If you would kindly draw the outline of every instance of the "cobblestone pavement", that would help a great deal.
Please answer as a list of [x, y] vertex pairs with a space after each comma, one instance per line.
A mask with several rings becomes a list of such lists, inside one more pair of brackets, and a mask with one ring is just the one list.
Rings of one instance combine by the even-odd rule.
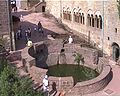
[[[33, 13], [31, 14], [26, 11], [20, 11], [20, 12], [13, 14], [15, 15], [19, 17], [20, 17], [21, 13], [23, 16], [23, 20], [24, 21], [20, 22], [20, 24], [22, 27], [23, 33], [22, 31], [23, 36], [25, 33], [25, 31], [29, 26], [32, 30], [32, 38], [31, 38], [34, 43], [37, 42], [47, 39], [47, 35], [55, 32], [56, 33], [62, 34], [66, 33], [66, 31], [59, 27], [55, 24], [54, 20], [47, 18], [44, 17], [43, 14], [39, 13]], [[120, 80], [119, 75], [120, 71], [120, 67], [116, 65], [112, 65], [110, 62], [110, 64], [112, 68], [113, 74], [113, 78], [106, 88], [103, 90], [92, 94], [84, 95], [87, 96], [120, 96], [120, 83], [119, 85]], [[34, 32], [33, 30], [34, 28], [38, 23], [40, 20], [44, 28], [45, 33], [44, 36], [37, 32]], [[22, 40], [18, 40], [16, 43], [16, 46], [17, 50], [21, 50], [26, 47], [26, 42], [25, 37], [23, 37]]]

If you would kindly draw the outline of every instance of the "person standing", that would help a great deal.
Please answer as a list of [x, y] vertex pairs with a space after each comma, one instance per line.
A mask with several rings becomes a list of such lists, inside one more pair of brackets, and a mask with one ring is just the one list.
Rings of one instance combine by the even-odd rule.
[[70, 45], [73, 41], [73, 39], [70, 35], [68, 40], [69, 42]]
[[38, 23], [38, 32], [39, 30], [42, 26], [40, 20]]
[[20, 18], [21, 23], [23, 20], [23, 15], [21, 13]]
[[28, 34], [28, 30], [25, 30], [25, 38], [27, 42], [29, 38]]
[[36, 24], [34, 27], [34, 32], [38, 31], [37, 30]]
[[20, 25], [18, 32], [19, 36], [19, 38], [22, 38], [22, 29]]
[[32, 47], [33, 45], [32, 41], [29, 39], [27, 43], [27, 47]]
[[38, 32], [43, 34], [43, 28], [41, 22], [39, 20], [38, 27]]
[[47, 94], [47, 95], [44, 96], [48, 96], [48, 92], [49, 91], [48, 84], [48, 75], [45, 75], [44, 79], [43, 80], [43, 90], [44, 94]]
[[31, 37], [31, 28], [29, 26], [28, 31], [28, 35], [30, 39]]

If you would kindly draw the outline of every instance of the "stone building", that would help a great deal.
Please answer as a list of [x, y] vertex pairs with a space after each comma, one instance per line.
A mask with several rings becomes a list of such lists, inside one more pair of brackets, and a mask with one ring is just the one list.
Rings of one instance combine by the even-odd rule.
[[77, 31], [80, 33], [84, 34], [87, 40], [94, 43], [94, 45], [100, 48], [105, 53], [109, 55], [110, 56], [112, 56], [115, 61], [119, 59], [119, 54], [120, 54], [119, 50], [120, 42], [120, 32], [119, 34], [120, 28], [120, 20], [119, 18], [117, 4], [118, 4], [117, 0], [46, 0], [46, 11], [47, 11], [52, 14], [57, 18], [59, 19], [65, 24], [72, 29]]
[[13, 50], [14, 49], [13, 45], [14, 47], [14, 42], [13, 44], [14, 40], [12, 32], [12, 22], [11, 21], [12, 19], [10, 13], [11, 15], [10, 10], [10, 4], [9, 0], [1, 0], [0, 3], [0, 37], [4, 39], [5, 43], [4, 43], [6, 48], [10, 48], [8, 49]]
[[32, 8], [32, 7], [40, 2], [43, 2], [45, 0], [17, 0], [17, 2], [20, 2], [20, 6], [19, 7], [23, 9], [27, 9], [27, 10]]

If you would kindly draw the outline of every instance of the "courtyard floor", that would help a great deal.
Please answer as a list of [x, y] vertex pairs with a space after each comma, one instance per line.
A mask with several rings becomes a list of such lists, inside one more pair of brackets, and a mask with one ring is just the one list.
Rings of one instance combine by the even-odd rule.
[[[41, 13], [30, 13], [26, 11], [22, 10], [21, 10], [16, 13], [12, 13], [15, 15], [19, 17], [20, 17], [21, 13], [23, 16], [23, 20], [24, 21], [20, 22], [20, 24], [22, 28], [22, 31], [23, 37], [25, 33], [25, 31], [29, 26], [31, 29], [32, 35], [31, 39], [33, 42], [34, 43], [42, 41], [48, 39], [47, 36], [49, 34], [57, 33], [62, 34], [64, 34], [68, 31], [66, 31], [62, 28], [59, 27], [56, 23], [54, 19], [51, 19], [44, 17], [45, 16]], [[115, 66], [113, 61], [111, 61], [109, 62], [111, 67], [112, 67], [113, 75], [113, 77], [111, 81], [107, 86], [106, 88], [101, 91], [91, 94], [85, 95], [86, 96], [120, 96], [120, 86], [119, 84], [120, 80], [119, 76], [120, 70], [120, 66], [116, 65]], [[26, 42], [25, 37], [24, 37], [20, 40], [17, 40], [16, 43], [16, 48], [17, 50], [21, 50], [22, 51], [26, 46]], [[37, 26], [37, 25], [39, 21], [41, 22], [43, 27], [44, 27], [44, 32], [45, 30], [44, 37], [43, 35], [39, 33], [34, 31], [34, 27]], [[25, 53], [27, 52], [23, 52], [21, 53]]]

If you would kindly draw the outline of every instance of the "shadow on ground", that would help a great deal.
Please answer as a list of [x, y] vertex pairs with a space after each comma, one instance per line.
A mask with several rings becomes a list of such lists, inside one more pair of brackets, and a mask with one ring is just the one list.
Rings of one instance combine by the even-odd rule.
[[23, 16], [25, 16], [31, 13], [32, 12], [24, 11], [20, 11], [16, 12], [12, 12], [12, 15], [19, 17], [22, 15]]

